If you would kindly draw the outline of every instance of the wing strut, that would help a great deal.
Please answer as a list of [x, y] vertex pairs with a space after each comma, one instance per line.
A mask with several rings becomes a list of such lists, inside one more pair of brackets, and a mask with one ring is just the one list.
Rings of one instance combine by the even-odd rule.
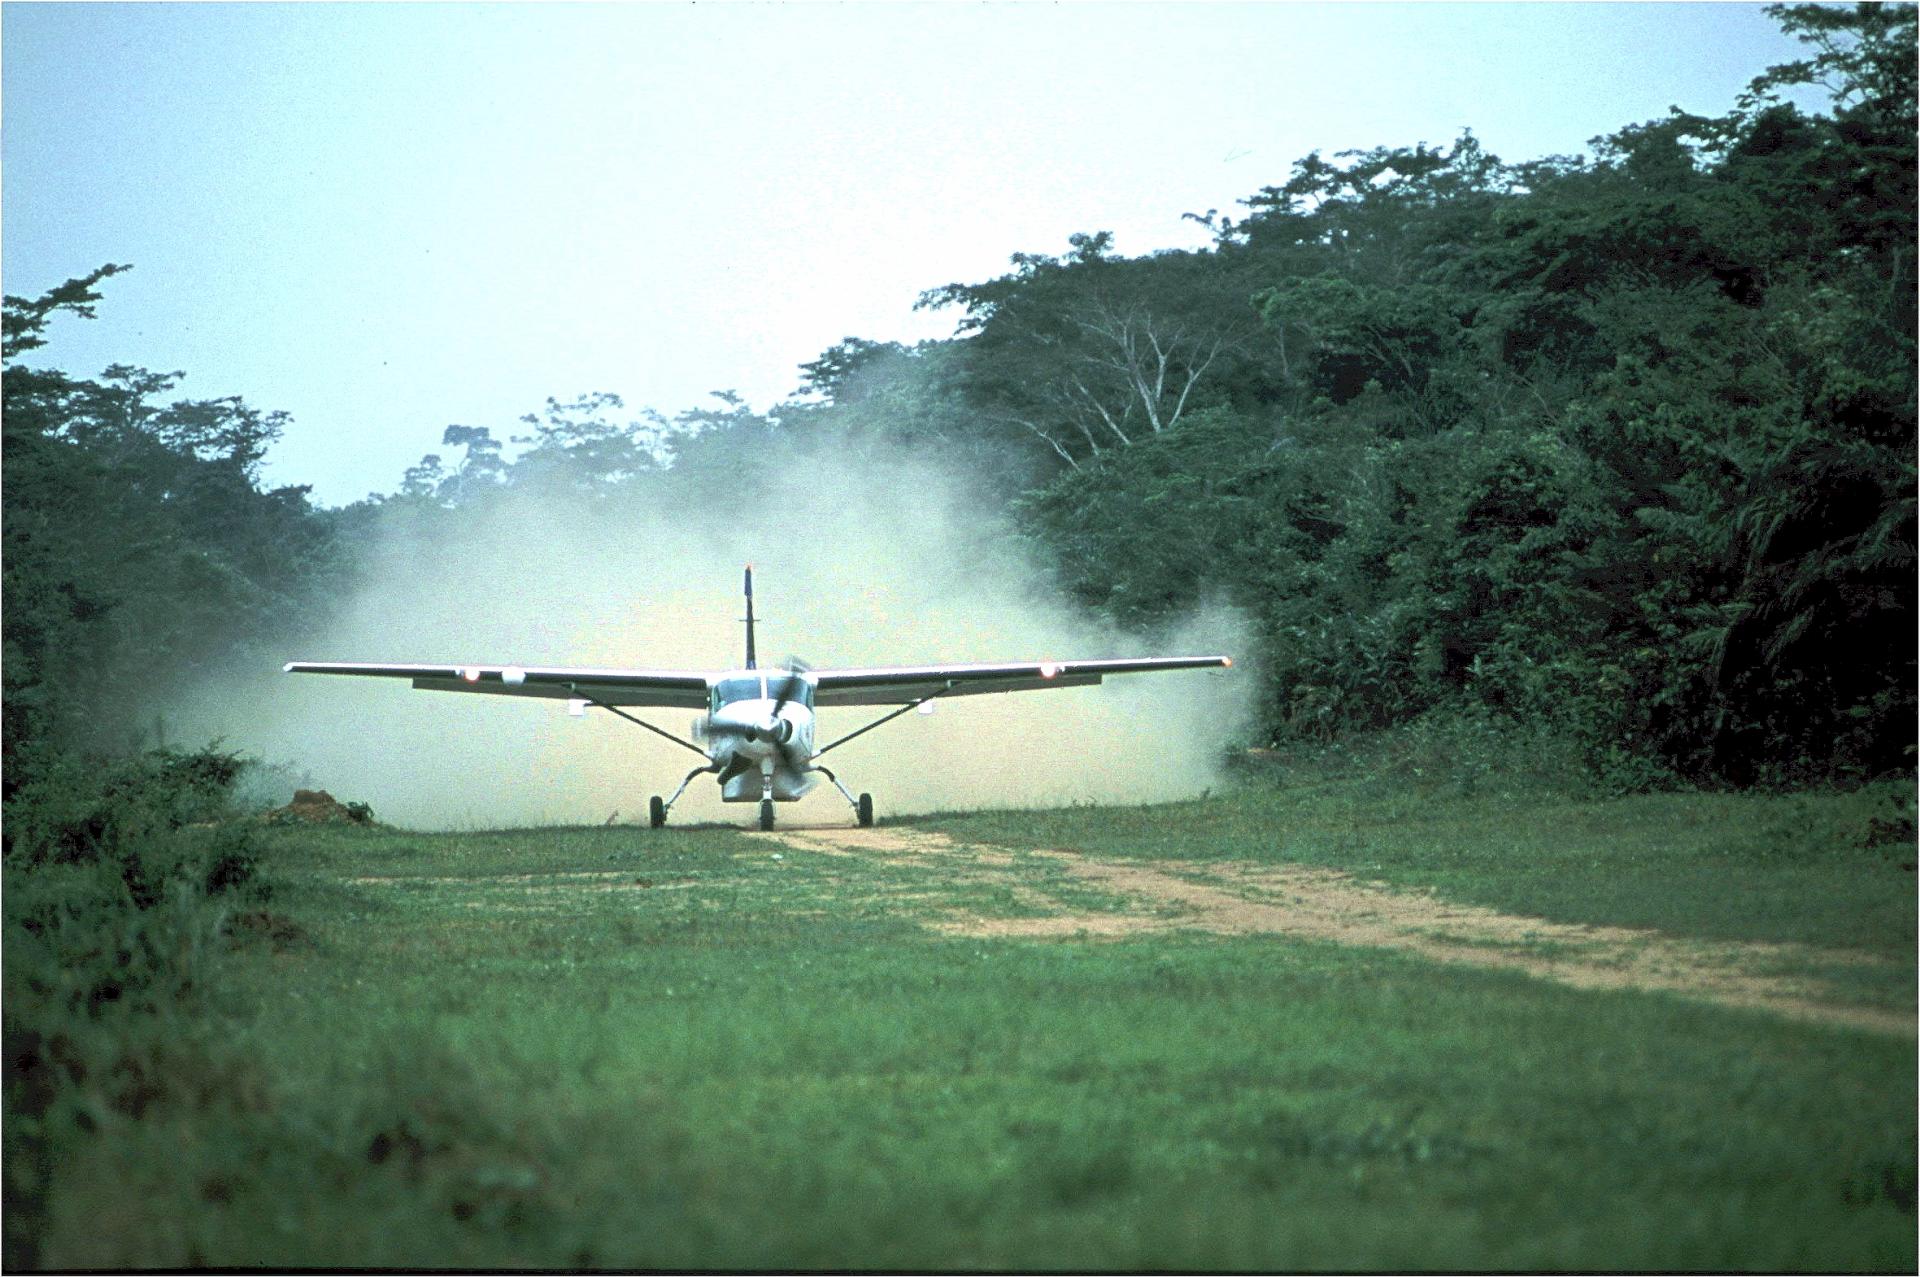
[[570, 682], [564, 685], [574, 697], [606, 710], [628, 721], [706, 758], [706, 751], [691, 743], [667, 731], [627, 713], [618, 707], [599, 700], [579, 689], [577, 684]]
[[817, 759], [830, 750], [882, 725], [930, 701], [956, 690], [960, 685], [950, 681], [946, 687], [919, 699], [911, 702], [852, 732], [835, 740], [814, 753], [812, 758]]

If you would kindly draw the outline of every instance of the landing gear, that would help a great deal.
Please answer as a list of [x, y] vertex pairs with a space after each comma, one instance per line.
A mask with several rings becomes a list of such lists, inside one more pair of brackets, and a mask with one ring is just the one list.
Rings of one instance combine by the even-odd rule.
[[874, 820], [872, 799], [870, 794], [863, 793], [856, 798], [838, 779], [830, 769], [817, 764], [809, 769], [824, 775], [854, 808], [859, 825], [863, 827], [871, 826]]
[[665, 825], [667, 813], [684, 792], [694, 777], [718, 771], [718, 765], [710, 764], [690, 771], [670, 797], [664, 801], [656, 795], [651, 798], [649, 804], [649, 823], [651, 828], [659, 828]]
[[771, 831], [774, 827], [775, 820], [773, 799], [763, 799], [760, 804], [759, 827], [762, 831]]

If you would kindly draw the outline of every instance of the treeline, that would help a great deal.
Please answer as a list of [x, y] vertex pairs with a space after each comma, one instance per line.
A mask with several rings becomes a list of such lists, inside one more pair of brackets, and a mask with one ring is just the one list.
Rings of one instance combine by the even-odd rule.
[[[956, 314], [957, 338], [913, 347], [849, 338], [804, 367], [793, 399], [761, 414], [734, 399], [671, 420], [600, 394], [549, 403], [503, 440], [485, 426], [453, 426], [391, 496], [324, 511], [300, 488], [260, 489], [256, 465], [283, 422], [236, 399], [162, 404], [173, 379], [123, 367], [86, 382], [19, 365], [57, 311], [89, 313], [112, 266], [36, 300], [6, 299], [6, 761], [37, 744], [136, 738], [145, 728], [132, 688], [157, 689], [251, 643], [269, 660], [326, 615], [388, 520], [459, 522], [512, 493], [561, 491], [580, 501], [647, 501], [666, 484], [751, 504], [753, 479], [783, 458], [816, 458], [823, 483], [858, 482], [862, 458], [909, 451], [982, 481], [1080, 604], [1121, 622], [1147, 626], [1224, 595], [1256, 620], [1265, 740], [1313, 741], [1443, 719], [1552, 731], [1609, 786], [1842, 780], [1912, 768], [1914, 743], [1915, 13], [1911, 5], [1771, 9], [1808, 47], [1806, 60], [1766, 70], [1727, 116], [1673, 115], [1595, 140], [1593, 157], [1504, 164], [1475, 141], [1307, 157], [1232, 218], [1209, 210], [1210, 249], [1123, 258], [1105, 233], [1075, 235], [1063, 256], [1018, 254], [1004, 277], [929, 289], [921, 304]], [[1832, 111], [1808, 115], [1781, 97], [1800, 85], [1832, 91]]]

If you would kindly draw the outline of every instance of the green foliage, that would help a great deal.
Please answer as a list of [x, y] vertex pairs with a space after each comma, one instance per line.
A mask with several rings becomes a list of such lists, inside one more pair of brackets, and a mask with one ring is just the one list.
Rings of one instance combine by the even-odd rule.
[[1075, 470], [1177, 428], [1187, 412], [1224, 401], [1224, 386], [1257, 378], [1267, 353], [1256, 341], [1246, 280], [1209, 254], [1164, 253], [1133, 261], [1112, 256], [1110, 234], [1072, 236], [1073, 252], [1058, 258], [1016, 253], [1014, 273], [977, 285], [952, 284], [923, 294], [921, 308], [963, 307], [959, 330], [970, 337], [959, 350], [962, 392], [968, 404], [1013, 446], [1044, 448], [1036, 454]]
[[[729, 392], [671, 419], [600, 393], [550, 400], [509, 438], [484, 425], [450, 425], [393, 496], [319, 512], [300, 488], [258, 489], [258, 461], [285, 421], [234, 398], [167, 402], [180, 376], [115, 364], [90, 381], [20, 365], [57, 315], [89, 316], [114, 265], [5, 307], [5, 747], [9, 788], [38, 749], [139, 745], [172, 691], [240, 658], [267, 663], [345, 596], [384, 535], [399, 530], [451, 545], [480, 513], [517, 496], [646, 503], [671, 484], [678, 502], [731, 510], [776, 459], [814, 468], [825, 482], [868, 483], [903, 453], [965, 475], [983, 497], [983, 526], [1009, 515], [1069, 598], [1145, 634], [1204, 600], [1230, 600], [1253, 622], [1265, 739], [1290, 744], [1441, 720], [1550, 731], [1605, 788], [1855, 781], [1915, 766], [1915, 11], [1912, 5], [1774, 7], [1809, 56], [1762, 72], [1727, 116], [1674, 113], [1594, 139], [1592, 155], [1507, 164], [1466, 132], [1451, 144], [1309, 154], [1232, 218], [1195, 217], [1215, 232], [1210, 250], [1123, 257], [1108, 232], [1071, 235], [1065, 254], [1016, 253], [1003, 276], [928, 289], [920, 305], [958, 312], [958, 338], [910, 347], [849, 337], [803, 366], [796, 399], [760, 413]], [[1831, 92], [1831, 112], [1811, 115], [1779, 95], [1809, 85]]]
[[53, 316], [64, 310], [86, 318], [93, 318], [100, 296], [94, 287], [104, 279], [129, 269], [126, 265], [108, 264], [83, 277], [71, 279], [36, 300], [9, 295], [4, 298], [4, 312], [0, 316], [0, 354], [10, 361], [29, 350], [45, 345], [44, 331]]
[[16, 789], [7, 804], [5, 838], [8, 964], [24, 963], [28, 1002], [63, 1005], [68, 1011], [96, 1013], [104, 1003], [145, 996], [170, 979], [191, 983], [190, 974], [156, 938], [201, 925], [204, 902], [252, 894], [259, 861], [258, 834], [232, 818], [230, 794], [245, 764], [239, 757], [209, 749], [191, 753], [156, 752], [112, 762], [63, 756]]
[[[656, 418], [616, 425], [606, 415], [625, 406], [617, 395], [600, 393], [582, 396], [568, 405], [549, 399], [542, 415], [528, 414], [520, 419], [533, 430], [528, 436], [515, 436], [513, 442], [530, 445], [508, 472], [513, 484], [579, 493], [599, 492], [655, 465], [654, 451], [664, 422]], [[451, 427], [446, 442], [457, 442]]]
[[305, 487], [261, 490], [256, 481], [262, 454], [284, 426], [284, 414], [259, 412], [237, 398], [161, 402], [181, 377], [115, 364], [91, 382], [16, 364], [58, 311], [91, 314], [94, 282], [123, 268], [109, 267], [34, 300], [6, 299], [10, 343], [3, 377], [6, 472], [4, 491], [5, 745], [9, 789], [35, 749], [139, 745], [154, 711], [184, 684], [205, 676], [240, 654], [300, 629], [323, 605], [342, 558], [333, 523], [310, 508]]
[[[1384, 148], [1298, 162], [1291, 180], [1248, 200], [1249, 217], [1219, 225], [1217, 251], [1179, 266], [1242, 281], [1265, 326], [1266, 381], [1237, 368], [1214, 387], [1230, 416], [1192, 414], [1177, 432], [1103, 450], [1018, 505], [1077, 597], [1129, 623], [1160, 619], [1209, 594], [1232, 597], [1260, 621], [1272, 737], [1323, 741], [1443, 712], [1547, 728], [1578, 747], [1602, 786], [1629, 789], [1687, 780], [1779, 784], [1896, 772], [1913, 766], [1914, 367], [1912, 6], [1778, 9], [1820, 56], [1760, 76], [1738, 112], [1717, 121], [1679, 113], [1597, 140], [1595, 159], [1506, 166], [1466, 135], [1450, 150]], [[1019, 258], [1019, 274], [936, 297], [970, 305], [971, 349], [998, 362], [1018, 345], [1017, 316], [1098, 291], [1123, 268], [1182, 287], [1162, 259], [1124, 260]], [[1779, 87], [1818, 82], [1838, 93], [1833, 117], [1805, 117], [1772, 96]], [[1035, 386], [1051, 350], [1032, 325], [1009, 375]]]
[[228, 797], [245, 763], [232, 755], [209, 749], [188, 753], [158, 752], [112, 762], [67, 756], [46, 761], [11, 793], [5, 811], [4, 898], [4, 1010], [8, 1267], [33, 1267], [51, 1168], [47, 1151], [59, 1131], [95, 1132], [113, 1111], [140, 1117], [156, 1104], [218, 1084], [223, 1065], [209, 1063], [203, 1036], [181, 1020], [206, 993], [231, 945], [235, 906], [259, 901], [260, 832], [234, 819]]

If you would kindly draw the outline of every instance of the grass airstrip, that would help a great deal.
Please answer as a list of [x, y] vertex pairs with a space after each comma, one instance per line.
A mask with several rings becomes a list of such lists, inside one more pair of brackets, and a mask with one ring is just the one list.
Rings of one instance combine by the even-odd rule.
[[271, 912], [222, 964], [202, 1024], [179, 1048], [201, 1098], [119, 1124], [65, 1152], [50, 1193], [41, 1262], [55, 1267], [144, 1265], [984, 1269], [1513, 1269], [1912, 1270], [1915, 1259], [1915, 899], [1910, 788], [1782, 797], [1670, 795], [1614, 800], [1417, 795], [1394, 786], [1253, 785], [1195, 802], [1152, 807], [939, 816], [859, 829], [593, 828], [438, 834], [347, 827], [273, 832]]

